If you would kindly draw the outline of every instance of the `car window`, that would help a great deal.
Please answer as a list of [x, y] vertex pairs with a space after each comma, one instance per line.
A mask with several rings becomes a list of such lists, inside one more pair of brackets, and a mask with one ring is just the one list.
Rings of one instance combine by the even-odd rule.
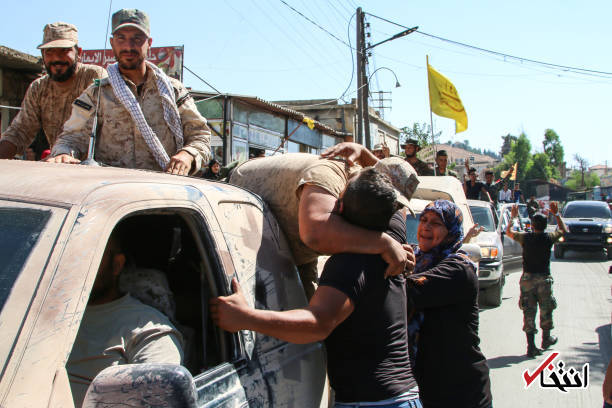
[[409, 244], [418, 244], [417, 235], [417, 230], [420, 217], [420, 213], [417, 213], [415, 217], [410, 214], [407, 214], [406, 219], [406, 242]]
[[35, 209], [14, 207], [16, 208], [0, 208], [0, 242], [0, 310], [2, 309], [9, 295], [14, 283], [22, 269], [29, 255], [36, 244], [51, 215], [51, 211]]
[[566, 206], [563, 216], [565, 218], [611, 218], [611, 214], [610, 209], [606, 206], [584, 205], [577, 204]]
[[474, 206], [470, 206], [470, 210], [475, 223], [478, 223], [480, 226], [485, 228], [485, 231], [493, 231], [496, 229], [495, 222], [493, 215], [490, 209], [486, 207]]
[[520, 217], [523, 218], [529, 218], [528, 210], [526, 205], [520, 205], [518, 206]]

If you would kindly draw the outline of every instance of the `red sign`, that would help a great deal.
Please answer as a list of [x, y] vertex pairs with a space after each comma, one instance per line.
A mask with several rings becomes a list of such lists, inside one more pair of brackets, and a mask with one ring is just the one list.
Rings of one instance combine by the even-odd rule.
[[[168, 47], [150, 47], [147, 60], [162, 69], [167, 75], [182, 81], [183, 62], [184, 50], [184, 46], [172, 46]], [[83, 50], [82, 57], [82, 62], [89, 64], [98, 65], [106, 68], [107, 66], [116, 62], [112, 49], [107, 49], [105, 53], [104, 50]]]

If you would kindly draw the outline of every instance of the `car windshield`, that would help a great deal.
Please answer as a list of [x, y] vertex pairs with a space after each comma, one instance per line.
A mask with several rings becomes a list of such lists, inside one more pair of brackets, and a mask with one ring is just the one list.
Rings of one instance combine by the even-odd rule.
[[50, 218], [51, 211], [47, 211], [24, 208], [0, 208], [0, 249], [0, 310], [2, 309], [10, 293], [14, 283], [22, 269], [25, 262], [33, 248], [36, 244], [42, 231]]
[[564, 218], [611, 218], [611, 213], [609, 208], [605, 205], [591, 205], [587, 204], [583, 205], [579, 204], [569, 205], [565, 208], [563, 215]]
[[417, 230], [420, 217], [420, 212], [416, 216], [412, 216], [409, 214], [407, 214], [406, 219], [406, 242], [409, 244], [418, 244], [417, 235]]
[[493, 231], [496, 229], [495, 224], [492, 213], [490, 209], [486, 207], [474, 206], [470, 206], [470, 210], [475, 223], [477, 223], [482, 227], [484, 227], [484, 231]]

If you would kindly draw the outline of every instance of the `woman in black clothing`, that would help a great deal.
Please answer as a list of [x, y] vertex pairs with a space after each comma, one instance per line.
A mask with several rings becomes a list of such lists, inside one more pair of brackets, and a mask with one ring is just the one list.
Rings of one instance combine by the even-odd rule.
[[489, 371], [486, 360], [479, 348], [478, 325], [478, 307], [477, 303], [478, 285], [475, 265], [461, 249], [463, 235], [461, 210], [453, 203], [445, 200], [437, 200], [426, 207], [421, 215], [417, 235], [419, 245], [416, 251], [416, 264], [414, 272], [407, 280], [408, 296], [418, 312], [413, 321], [420, 322], [416, 353], [415, 377], [419, 387], [420, 398], [424, 408], [446, 407], [467, 408], [488, 408], [492, 406]]
[[202, 177], [206, 179], [219, 180], [220, 178], [219, 171], [220, 173], [220, 164], [217, 160], [213, 158], [209, 162], [208, 166], [204, 169], [202, 176]]

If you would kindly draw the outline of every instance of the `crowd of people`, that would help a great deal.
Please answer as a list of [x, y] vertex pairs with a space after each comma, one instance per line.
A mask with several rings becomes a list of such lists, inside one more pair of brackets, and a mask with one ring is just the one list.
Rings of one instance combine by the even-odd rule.
[[[371, 151], [355, 143], [340, 143], [318, 156], [302, 153], [257, 157], [235, 166], [225, 181], [256, 192], [267, 202], [287, 237], [309, 304], [301, 309], [282, 311], [256, 310], [248, 305], [235, 278], [232, 282], [234, 294], [211, 300], [211, 314], [216, 324], [229, 331], [250, 329], [294, 343], [324, 341], [327, 347], [328, 371], [337, 407], [443, 407], [488, 408], [492, 406], [488, 364], [479, 347], [476, 266], [460, 248], [465, 240], [461, 210], [453, 203], [442, 199], [429, 204], [421, 214], [415, 248], [406, 244], [406, 215], [420, 176], [453, 176], [446, 150], [437, 151], [434, 169], [416, 157], [420, 143], [410, 138], [402, 145], [406, 158], [390, 157], [387, 145], [375, 145]], [[223, 177], [221, 162], [211, 157], [210, 130], [184, 85], [145, 60], [152, 41], [148, 15], [140, 10], [123, 9], [113, 13], [110, 43], [117, 62], [106, 69], [81, 63], [77, 27], [61, 22], [45, 25], [41, 52], [47, 74], [31, 83], [19, 114], [0, 138], [0, 158], [10, 159], [20, 152], [32, 156], [28, 148], [39, 131], [43, 130], [51, 150], [41, 159], [50, 163], [79, 163], [95, 152], [95, 159], [112, 166], [156, 170], [178, 175], [194, 175], [217, 181]], [[126, 261], [118, 237], [109, 240], [67, 368], [78, 407], [88, 384], [105, 365], [150, 362], [182, 363], [181, 335], [163, 315], [121, 292], [117, 283]], [[543, 349], [557, 341], [551, 334], [553, 301], [548, 265], [536, 262], [529, 251], [521, 291], [530, 356], [539, 354], [534, 344], [534, 306], [538, 301], [545, 315]], [[493, 172], [485, 173], [486, 183], [477, 181], [476, 171], [466, 163], [469, 180], [463, 184], [468, 198], [516, 202], [516, 193], [508, 193], [507, 178], [493, 183]], [[545, 235], [537, 228], [532, 236], [508, 231], [508, 236], [527, 247], [534, 241], [543, 250], [561, 235]], [[101, 324], [112, 324], [119, 336], [97, 336]], [[319, 277], [318, 257], [331, 255]], [[108, 322], [108, 316], [118, 314], [124, 318]], [[97, 135], [94, 146], [89, 145], [92, 131]], [[550, 298], [533, 297], [548, 290]]]

